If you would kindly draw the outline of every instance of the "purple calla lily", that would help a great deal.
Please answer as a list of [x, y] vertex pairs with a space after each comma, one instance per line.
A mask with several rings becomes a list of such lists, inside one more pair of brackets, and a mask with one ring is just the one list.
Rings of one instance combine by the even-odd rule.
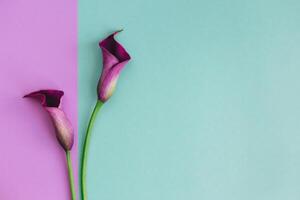
[[95, 121], [97, 114], [103, 105], [112, 95], [114, 91], [120, 74], [122, 70], [131, 58], [123, 46], [115, 40], [114, 36], [121, 31], [116, 31], [100, 42], [99, 45], [102, 51], [103, 60], [103, 64], [102, 73], [98, 83], [97, 94], [98, 92], [98, 99], [95, 106], [90, 119], [89, 122], [86, 133], [82, 152], [81, 169], [81, 188], [82, 200], [87, 200], [86, 173], [87, 175], [87, 160], [89, 144], [91, 139], [91, 131]]
[[52, 120], [53, 124], [55, 128], [56, 136], [59, 142], [64, 149], [66, 151], [70, 151], [72, 147], [74, 142], [74, 137], [73, 130], [72, 126], [70, 122], [63, 111], [59, 108], [60, 106], [61, 98], [64, 94], [64, 92], [63, 91], [55, 90], [41, 90], [39, 91], [33, 92], [29, 94], [24, 96], [25, 98], [27, 97], [34, 98], [40, 101], [42, 106], [43, 106], [50, 116]]
[[103, 67], [101, 76], [98, 85], [98, 99], [103, 103], [107, 101], [112, 95], [115, 89], [117, 81], [119, 77], [120, 73], [130, 59], [130, 56], [121, 44], [117, 42], [114, 38], [115, 35], [121, 31], [116, 31], [105, 39], [100, 42], [99, 45], [102, 51], [103, 59]]
[[70, 151], [72, 148], [74, 141], [74, 135], [72, 126], [70, 122], [63, 111], [59, 108], [60, 106], [61, 99], [65, 92], [58, 90], [38, 90], [40, 91], [33, 92], [29, 94], [24, 96], [24, 98], [33, 98], [39, 100], [42, 106], [43, 106], [50, 116], [52, 121], [55, 128], [56, 136], [60, 144], [66, 152], [66, 158], [67, 162], [69, 179], [70, 189], [72, 200], [76, 200], [76, 194], [74, 180], [72, 165], [71, 160], [71, 155]]

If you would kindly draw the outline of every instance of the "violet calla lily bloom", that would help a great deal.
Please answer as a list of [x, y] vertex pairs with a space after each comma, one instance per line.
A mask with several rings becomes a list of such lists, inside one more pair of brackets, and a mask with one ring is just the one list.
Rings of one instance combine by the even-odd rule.
[[97, 114], [103, 105], [112, 95], [114, 91], [120, 74], [122, 70], [131, 58], [123, 46], [114, 39], [115, 35], [121, 31], [116, 31], [100, 42], [99, 45], [102, 51], [103, 60], [103, 64], [102, 73], [98, 83], [97, 94], [98, 92], [98, 99], [95, 106], [90, 118], [86, 133], [82, 152], [81, 169], [81, 188], [82, 200], [87, 200], [87, 189], [86, 182], [87, 166], [87, 162], [88, 150], [91, 138], [91, 134], [92, 130]]
[[64, 92], [63, 91], [55, 90], [41, 90], [39, 91], [33, 92], [29, 94], [24, 96], [25, 98], [28, 97], [36, 99], [40, 101], [42, 106], [43, 106], [50, 116], [52, 120], [56, 132], [56, 136], [59, 142], [64, 149], [66, 151], [70, 151], [72, 147], [74, 142], [74, 135], [72, 126], [70, 122], [63, 111], [59, 108], [60, 106], [61, 98], [64, 94]]
[[103, 59], [103, 67], [101, 76], [98, 85], [98, 99], [103, 103], [107, 101], [112, 95], [115, 89], [117, 81], [119, 77], [120, 73], [130, 59], [130, 56], [121, 44], [118, 43], [114, 38], [115, 35], [121, 31], [116, 31], [105, 39], [100, 42], [99, 45], [102, 51]]

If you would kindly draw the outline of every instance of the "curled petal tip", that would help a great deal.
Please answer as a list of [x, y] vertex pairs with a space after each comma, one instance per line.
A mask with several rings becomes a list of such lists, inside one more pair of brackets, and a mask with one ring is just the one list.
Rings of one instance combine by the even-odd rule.
[[48, 107], [59, 107], [61, 99], [61, 98], [64, 94], [64, 92], [60, 90], [56, 90], [51, 89], [47, 90], [41, 90], [30, 93], [24, 96], [23, 98], [27, 98], [28, 97], [36, 99], [40, 101], [43, 106]]
[[123, 31], [124, 31], [123, 27], [122, 29], [120, 29], [114, 32], [113, 34], [115, 35]]
[[24, 98], [31, 98], [35, 96], [36, 96], [36, 92], [32, 92], [32, 93], [27, 94], [22, 97]]

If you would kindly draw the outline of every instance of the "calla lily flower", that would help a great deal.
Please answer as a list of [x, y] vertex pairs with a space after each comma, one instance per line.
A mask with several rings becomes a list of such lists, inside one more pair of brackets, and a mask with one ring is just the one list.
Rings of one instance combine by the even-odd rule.
[[116, 34], [120, 32], [121, 31], [116, 31], [105, 39], [100, 42], [99, 45], [102, 51], [103, 61], [103, 67], [101, 76], [98, 85], [98, 99], [103, 103], [107, 101], [112, 95], [115, 89], [117, 81], [122, 70], [131, 58], [130, 57], [130, 56], [121, 44], [116, 41], [114, 37]]
[[71, 160], [71, 155], [70, 151], [72, 148], [74, 141], [74, 135], [72, 126], [70, 122], [63, 111], [59, 108], [60, 106], [61, 99], [65, 92], [58, 90], [41, 90], [39, 91], [33, 92], [29, 94], [24, 96], [24, 98], [33, 98], [39, 100], [41, 104], [49, 114], [52, 120], [53, 124], [55, 128], [56, 136], [60, 144], [66, 152], [66, 157], [68, 170], [70, 189], [72, 200], [76, 200], [76, 194], [74, 180], [72, 165]]
[[97, 114], [103, 105], [112, 95], [116, 87], [117, 82], [120, 74], [122, 70], [131, 58], [123, 46], [114, 39], [115, 35], [121, 31], [116, 31], [100, 42], [99, 45], [102, 51], [103, 63], [102, 73], [98, 83], [97, 94], [98, 92], [98, 99], [91, 115], [87, 129], [83, 146], [81, 164], [81, 188], [82, 200], [87, 200], [87, 188], [86, 184], [87, 164], [88, 149], [91, 138], [92, 127], [93, 127]]
[[61, 98], [64, 94], [64, 92], [59, 90], [41, 90], [39, 91], [33, 92], [29, 94], [24, 96], [26, 99], [26, 97], [33, 98], [39, 100], [42, 106], [43, 106], [50, 116], [52, 120], [53, 124], [55, 128], [56, 136], [60, 144], [63, 148], [66, 151], [70, 151], [72, 147], [74, 142], [74, 135], [72, 126], [70, 122], [63, 111], [59, 108], [60, 106]]

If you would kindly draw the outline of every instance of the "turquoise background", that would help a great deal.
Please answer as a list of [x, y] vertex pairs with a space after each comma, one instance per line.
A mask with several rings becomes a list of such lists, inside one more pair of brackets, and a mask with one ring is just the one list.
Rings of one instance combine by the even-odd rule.
[[79, 0], [79, 129], [81, 142], [91, 112], [96, 100], [96, 87], [101, 68], [101, 56], [97, 42], [115, 30], [124, 28], [117, 38], [126, 48], [133, 58], [121, 75], [115, 94], [103, 108], [94, 129], [88, 165], [88, 192], [91, 200], [241, 200], [298, 200], [300, 196], [300, 68], [300, 1], [257, 0], [247, 1], [230, 0], [224, 1], [184, 0], [186, 1], [160, 0], [145, 1], [137, 0], [123, 1]]

